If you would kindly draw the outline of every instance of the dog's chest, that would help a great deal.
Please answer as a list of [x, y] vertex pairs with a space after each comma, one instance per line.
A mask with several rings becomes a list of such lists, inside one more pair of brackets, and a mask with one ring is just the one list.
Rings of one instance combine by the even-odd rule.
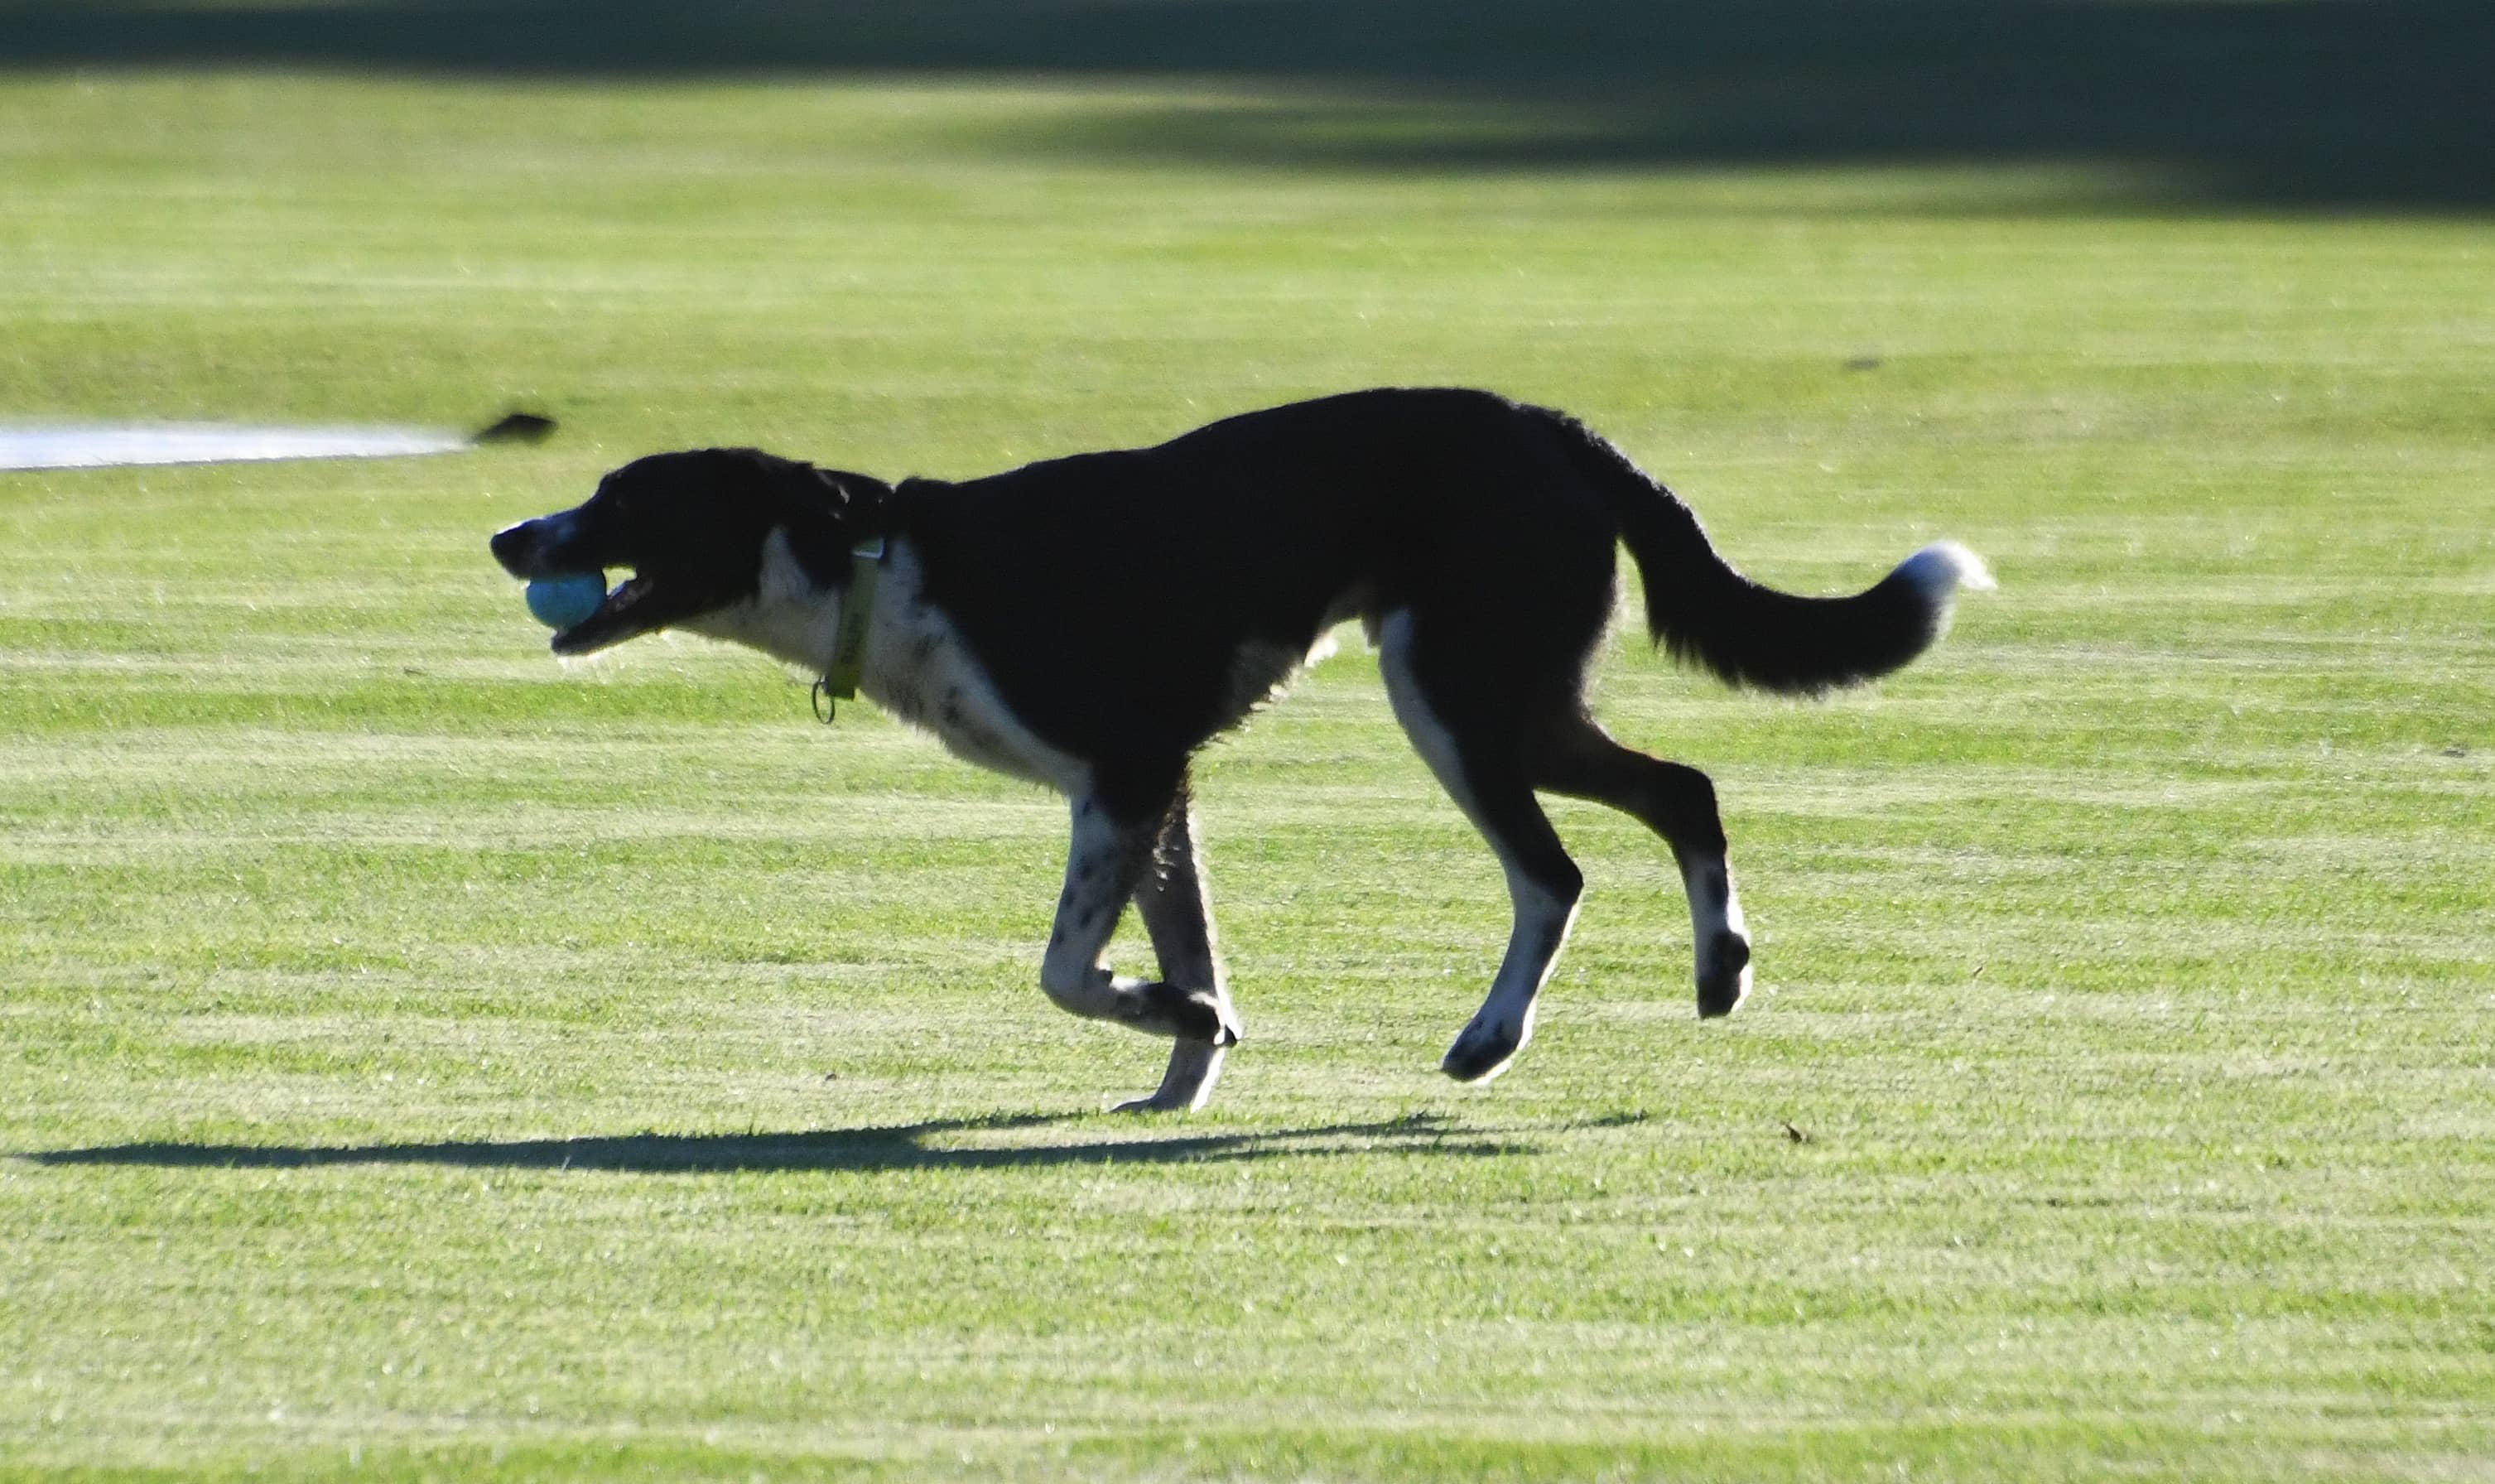
[[1074, 794], [1088, 787], [1089, 769], [1081, 760], [1039, 739], [1009, 708], [942, 608], [925, 602], [914, 548], [897, 540], [876, 603], [861, 689], [891, 716], [935, 734], [948, 750], [967, 761]]

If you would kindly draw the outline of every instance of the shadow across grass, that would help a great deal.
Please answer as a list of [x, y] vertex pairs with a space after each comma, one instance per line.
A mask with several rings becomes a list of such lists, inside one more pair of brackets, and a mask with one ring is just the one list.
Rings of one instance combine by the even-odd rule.
[[212, 1168], [292, 1168], [354, 1164], [436, 1164], [477, 1167], [687, 1174], [762, 1171], [887, 1171], [1198, 1162], [1385, 1152], [1474, 1157], [1534, 1153], [1536, 1147], [1509, 1138], [1462, 1130], [1435, 1115], [1279, 1130], [1083, 1139], [1059, 1143], [984, 1143], [968, 1141], [1075, 1121], [1073, 1117], [1036, 1114], [858, 1128], [732, 1134], [641, 1134], [563, 1139], [376, 1144], [359, 1146], [232, 1145], [150, 1142], [22, 1154], [18, 1159], [48, 1165], [139, 1165]]
[[[2468, 209], [2495, 207], [2494, 6], [2480, 0], [873, 0], [838, 5], [761, 0], [714, 7], [662, 0], [391, 0], [104, 4], [0, 0], [0, 68], [220, 66], [613, 77], [869, 76], [1195, 79], [1250, 91], [1314, 90], [1316, 108], [1108, 113], [1064, 140], [1091, 151], [1248, 162], [1502, 168], [1852, 165], [1868, 163], [2064, 165], [2136, 170], [2158, 201]], [[1473, 111], [1469, 125], [1447, 127], [1447, 108]]]

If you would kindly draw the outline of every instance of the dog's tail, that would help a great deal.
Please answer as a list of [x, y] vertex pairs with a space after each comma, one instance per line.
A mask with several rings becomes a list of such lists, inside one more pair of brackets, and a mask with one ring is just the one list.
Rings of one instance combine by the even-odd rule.
[[1991, 589], [1994, 579], [1979, 556], [1955, 541], [1938, 541], [1914, 553], [1870, 589], [1847, 598], [1806, 598], [1775, 591], [1749, 580], [1718, 555], [1691, 509], [1605, 440], [1580, 426], [1581, 442], [1572, 438], [1579, 465], [1605, 494], [1644, 577], [1650, 634], [1679, 660], [1701, 665], [1733, 686], [1810, 696], [1871, 679], [1904, 666], [1947, 632], [1957, 588]]

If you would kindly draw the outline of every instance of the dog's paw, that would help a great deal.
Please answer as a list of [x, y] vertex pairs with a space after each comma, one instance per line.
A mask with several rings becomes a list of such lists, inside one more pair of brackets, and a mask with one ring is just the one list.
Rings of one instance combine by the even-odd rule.
[[1128, 1099], [1112, 1104], [1108, 1111], [1114, 1114], [1139, 1114], [1190, 1111], [1196, 1106], [1191, 1095], [1172, 1095], [1166, 1089], [1150, 1096]]
[[1747, 940], [1740, 934], [1729, 930], [1717, 932], [1699, 955], [1697, 981], [1698, 1011], [1702, 1018], [1715, 1018], [1730, 1014], [1746, 997], [1752, 985], [1751, 951]]
[[1204, 1106], [1219, 1077], [1226, 1056], [1226, 1048], [1202, 1041], [1175, 1040], [1171, 1046], [1168, 1066], [1159, 1088], [1151, 1096], [1115, 1104], [1111, 1111], [1131, 1114], [1193, 1111]]
[[1448, 1075], [1462, 1082], [1487, 1081], [1502, 1072], [1530, 1036], [1530, 1024], [1514, 1017], [1484, 1015], [1469, 1023], [1446, 1053], [1440, 1068]]

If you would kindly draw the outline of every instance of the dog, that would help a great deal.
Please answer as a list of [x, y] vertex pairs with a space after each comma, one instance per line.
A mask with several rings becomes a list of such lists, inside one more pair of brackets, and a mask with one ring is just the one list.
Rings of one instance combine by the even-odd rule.
[[[1675, 656], [1740, 688], [1812, 696], [1899, 668], [1946, 631], [1956, 590], [1992, 585], [1982, 560], [1953, 541], [1925, 546], [1862, 594], [1833, 599], [1796, 597], [1753, 583], [1722, 559], [1682, 501], [1573, 417], [1478, 390], [1380, 388], [1295, 403], [1219, 420], [1154, 448], [1074, 454], [967, 481], [879, 479], [739, 448], [657, 453], [610, 472], [585, 505], [511, 526], [491, 538], [492, 554], [518, 578], [631, 568], [593, 614], [551, 637], [557, 655], [583, 655], [662, 628], [689, 631], [760, 650], [932, 733], [963, 759], [1051, 788], [1070, 799], [1072, 845], [1039, 982], [1062, 1008], [1173, 1040], [1161, 1085], [1124, 1109], [1200, 1108], [1241, 1033], [1214, 937], [1189, 770], [1199, 749], [1280, 693], [1335, 626], [1358, 618], [1376, 647], [1391, 709], [1431, 770], [1496, 853], [1513, 902], [1513, 931], [1485, 1001], [1443, 1058], [1444, 1071], [1468, 1082], [1499, 1074], [1532, 1036], [1537, 999], [1576, 917], [1584, 880], [1536, 800], [1538, 791], [1594, 800], [1636, 817], [1666, 842], [1683, 879], [1693, 926], [1698, 1014], [1727, 1015], [1750, 990], [1751, 949], [1710, 779], [1614, 741], [1587, 707], [1588, 670], [1617, 605], [1616, 544], [1641, 568], [1649, 634]], [[1148, 931], [1160, 977], [1118, 977], [1099, 960], [1130, 900]]]

